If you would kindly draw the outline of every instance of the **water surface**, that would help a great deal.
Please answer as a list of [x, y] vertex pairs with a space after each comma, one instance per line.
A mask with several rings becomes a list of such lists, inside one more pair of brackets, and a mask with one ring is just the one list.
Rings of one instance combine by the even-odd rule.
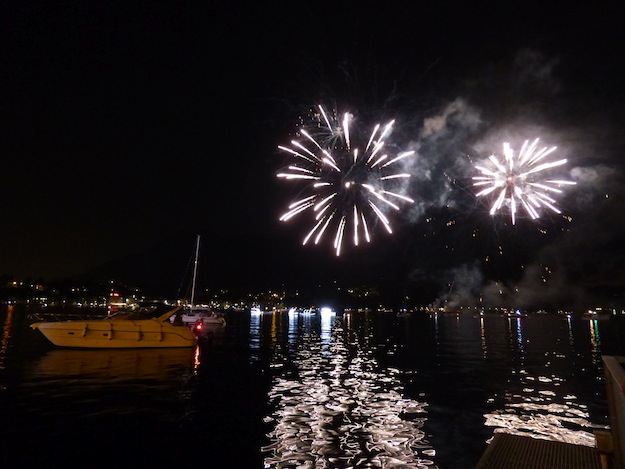
[[276, 314], [229, 313], [226, 328], [209, 331], [192, 350], [69, 350], [54, 348], [36, 331], [29, 330], [26, 307], [2, 306], [0, 310], [0, 467], [53, 466], [87, 460], [91, 468], [155, 463], [235, 468], [320, 467], [433, 467], [455, 469], [473, 468], [495, 432], [503, 431], [593, 446], [592, 430], [608, 425], [601, 355], [625, 355], [624, 317], [590, 319], [549, 314], [507, 319], [491, 312], [482, 317], [474, 313], [398, 316], [392, 313], [315, 316]]

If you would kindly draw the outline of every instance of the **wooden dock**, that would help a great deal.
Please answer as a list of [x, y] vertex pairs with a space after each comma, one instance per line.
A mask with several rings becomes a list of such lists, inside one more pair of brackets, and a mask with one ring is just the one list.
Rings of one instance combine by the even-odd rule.
[[607, 438], [611, 452], [611, 469], [625, 469], [625, 356], [602, 356], [608, 402], [608, 408], [610, 424], [611, 429]]
[[475, 469], [602, 469], [601, 457], [596, 448], [585, 446], [504, 433], [497, 433], [479, 461]]

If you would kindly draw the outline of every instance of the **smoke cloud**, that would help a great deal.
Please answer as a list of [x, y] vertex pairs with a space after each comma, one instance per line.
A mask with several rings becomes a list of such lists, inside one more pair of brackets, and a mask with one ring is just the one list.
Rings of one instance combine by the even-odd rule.
[[[601, 302], [606, 306], [625, 305], [623, 294], [615, 293], [615, 286], [625, 284], [625, 255], [620, 247], [625, 235], [621, 209], [625, 200], [622, 169], [613, 161], [619, 150], [597, 143], [604, 141], [606, 131], [594, 121], [592, 126], [581, 128], [563, 116], [569, 104], [560, 102], [567, 91], [557, 76], [560, 59], [547, 57], [539, 52], [526, 49], [521, 51], [505, 66], [489, 68], [482, 80], [474, 78], [466, 83], [466, 92], [424, 118], [417, 132], [418, 139], [409, 144], [418, 153], [412, 167], [413, 193], [418, 194], [418, 201], [407, 214], [411, 224], [442, 217], [441, 213], [457, 213], [453, 223], [480, 226], [479, 231], [469, 226], [457, 230], [456, 246], [468, 245], [468, 234], [493, 239], [489, 252], [476, 253], [472, 261], [458, 250], [445, 258], [446, 266], [437, 273], [440, 291], [436, 305], [454, 308], [465, 306], [484, 306], [534, 309], [549, 308], [587, 309]], [[540, 139], [540, 146], [557, 146], [557, 158], [568, 158], [568, 164], [553, 171], [554, 178], [576, 181], [576, 186], [564, 186], [563, 194], [557, 194], [557, 204], [562, 214], [544, 210], [538, 220], [523, 218], [512, 226], [506, 213], [486, 218], [474, 194], [471, 178], [476, 175], [475, 165], [492, 154], [501, 154], [504, 142], [508, 142], [517, 153], [524, 140]], [[487, 266], [483, 258], [499, 258], [517, 254], [516, 274]], [[437, 235], [443, 230], [440, 222]], [[453, 244], [448, 237], [444, 243]]]

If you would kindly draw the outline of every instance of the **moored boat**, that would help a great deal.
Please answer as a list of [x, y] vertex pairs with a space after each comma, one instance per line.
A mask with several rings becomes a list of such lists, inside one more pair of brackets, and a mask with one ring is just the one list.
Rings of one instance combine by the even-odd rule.
[[505, 311], [502, 315], [507, 318], [523, 318], [527, 317], [527, 314], [522, 312], [519, 310], [515, 310], [513, 311]]
[[207, 314], [203, 314], [197, 323], [201, 323], [204, 326], [225, 326], [226, 322], [225, 318], [219, 313], [212, 312]]
[[188, 309], [185, 309], [181, 315], [182, 322], [188, 325], [190, 325], [197, 330], [199, 325], [204, 326], [226, 326], [226, 321], [222, 313], [213, 311], [211, 307], [206, 305], [195, 305], [195, 294], [200, 243], [200, 235], [197, 235], [196, 241], [194, 265], [193, 276], [191, 291], [191, 301]]
[[129, 312], [120, 312], [103, 319], [85, 320], [50, 321], [32, 323], [30, 328], [39, 330], [54, 345], [62, 347], [87, 348], [148, 348], [191, 347], [196, 344], [196, 337], [190, 328], [182, 324], [172, 323], [168, 320], [180, 311], [181, 307], [162, 306], [158, 307], [145, 307]]

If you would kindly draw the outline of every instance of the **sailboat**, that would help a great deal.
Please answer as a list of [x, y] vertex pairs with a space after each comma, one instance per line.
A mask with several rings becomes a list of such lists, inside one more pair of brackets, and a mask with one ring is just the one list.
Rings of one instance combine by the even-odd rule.
[[181, 316], [181, 318], [184, 323], [193, 325], [196, 330], [201, 330], [203, 326], [225, 326], [226, 324], [225, 318], [221, 315], [202, 307], [195, 306], [195, 295], [199, 254], [200, 244], [200, 235], [197, 235], [195, 251], [195, 255], [191, 293], [191, 299], [189, 307]]

